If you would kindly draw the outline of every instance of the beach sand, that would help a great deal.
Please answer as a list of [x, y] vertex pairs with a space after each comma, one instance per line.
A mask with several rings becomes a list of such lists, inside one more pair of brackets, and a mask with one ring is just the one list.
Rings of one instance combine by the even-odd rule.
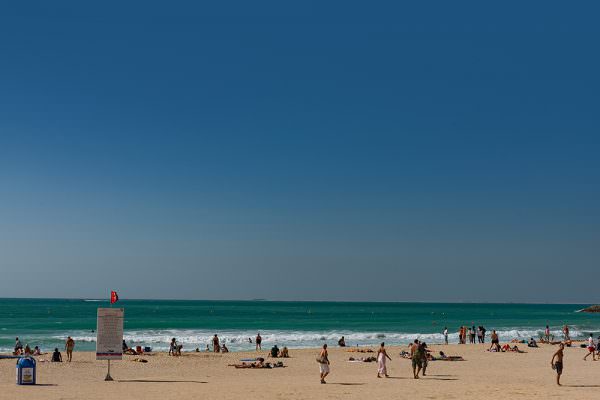
[[[550, 366], [550, 360], [557, 346], [545, 345], [532, 349], [519, 345], [527, 354], [485, 352], [487, 345], [430, 345], [436, 355], [440, 349], [448, 355], [462, 355], [467, 360], [463, 362], [434, 361], [429, 363], [428, 376], [418, 380], [413, 380], [410, 361], [399, 357], [399, 352], [407, 347], [391, 347], [387, 349], [393, 360], [387, 364], [391, 379], [376, 379], [377, 363], [351, 363], [347, 361], [350, 356], [358, 357], [372, 354], [348, 353], [346, 349], [330, 348], [331, 374], [326, 385], [320, 385], [317, 358], [318, 349], [291, 350], [291, 358], [282, 360], [288, 368], [268, 369], [237, 369], [226, 366], [243, 358], [255, 357], [258, 353], [186, 353], [181, 357], [169, 357], [164, 353], [144, 356], [148, 363], [133, 362], [134, 356], [125, 356], [123, 361], [112, 361], [111, 372], [115, 381], [105, 383], [106, 361], [95, 361], [94, 352], [76, 352], [72, 363], [53, 364], [39, 361], [37, 370], [38, 386], [15, 386], [15, 360], [0, 360], [0, 399], [158, 399], [269, 399], [436, 399], [483, 398], [487, 399], [542, 398], [598, 399], [600, 362], [583, 361], [586, 350], [579, 348], [565, 348], [565, 369], [562, 380], [563, 388], [555, 385], [555, 373]], [[266, 356], [266, 350], [259, 355]], [[51, 358], [47, 355], [38, 358]]]

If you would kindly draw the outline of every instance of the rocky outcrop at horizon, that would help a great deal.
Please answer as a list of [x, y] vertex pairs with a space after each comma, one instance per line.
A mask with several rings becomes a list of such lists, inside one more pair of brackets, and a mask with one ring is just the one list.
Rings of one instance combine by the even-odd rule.
[[600, 305], [594, 305], [585, 308], [581, 310], [581, 312], [596, 313], [600, 313]]

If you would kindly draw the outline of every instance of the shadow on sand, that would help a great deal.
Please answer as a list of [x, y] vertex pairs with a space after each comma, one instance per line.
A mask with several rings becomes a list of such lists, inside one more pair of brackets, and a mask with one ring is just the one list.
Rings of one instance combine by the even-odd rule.
[[600, 386], [600, 385], [588, 385], [584, 384], [576, 385], [564, 385], [564, 384], [561, 386], [566, 387], [583, 388], [599, 388]]
[[127, 383], [191, 383], [204, 384], [209, 383], [205, 381], [185, 380], [166, 380], [144, 379], [133, 379], [131, 380], [117, 380], [118, 382]]
[[327, 383], [327, 385], [339, 385], [350, 386], [354, 386], [365, 385], [365, 383], [339, 383], [333, 382], [335, 383]]

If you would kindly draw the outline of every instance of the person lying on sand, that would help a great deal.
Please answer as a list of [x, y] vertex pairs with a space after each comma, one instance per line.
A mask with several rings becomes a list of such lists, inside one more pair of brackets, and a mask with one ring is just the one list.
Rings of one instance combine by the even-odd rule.
[[248, 363], [243, 362], [240, 364], [230, 364], [227, 366], [232, 366], [238, 369], [264, 369], [281, 368], [285, 368], [284, 364], [280, 361], [273, 364], [267, 362], [265, 363], [263, 358], [258, 358], [256, 362]]
[[439, 358], [433, 358], [433, 360], [438, 361], [465, 361], [463, 357], [461, 356], [448, 356], [442, 351], [440, 351], [439, 354]]
[[363, 349], [355, 348], [351, 348], [346, 350], [348, 352], [368, 353], [373, 353], [374, 351], [375, 350], [369, 349]]
[[506, 344], [502, 346], [502, 352], [513, 352], [522, 353], [526, 353], [526, 352], [519, 349], [517, 345], [516, 345], [512, 347], [510, 345]]
[[351, 357], [350, 356], [349, 361], [360, 362], [373, 362], [377, 361], [376, 357], [372, 356], [368, 357], [363, 357], [357, 358]]

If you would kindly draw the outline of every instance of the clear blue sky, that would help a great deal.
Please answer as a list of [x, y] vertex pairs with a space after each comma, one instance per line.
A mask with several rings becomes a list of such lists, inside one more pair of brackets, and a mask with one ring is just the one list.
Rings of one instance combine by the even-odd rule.
[[117, 288], [123, 298], [278, 299], [597, 302], [600, 242], [600, 97], [599, 6], [597, 2], [351, 2], [285, 2], [25, 1], [0, 4], [0, 296], [100, 297]]

